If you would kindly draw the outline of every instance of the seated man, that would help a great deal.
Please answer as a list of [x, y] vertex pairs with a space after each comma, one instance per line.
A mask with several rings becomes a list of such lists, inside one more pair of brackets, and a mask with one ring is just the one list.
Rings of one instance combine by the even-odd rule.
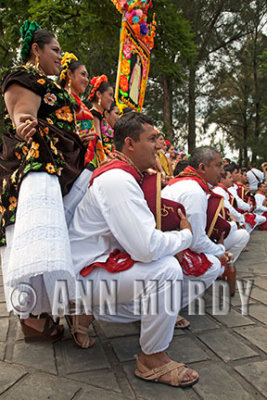
[[[177, 177], [172, 180], [162, 191], [162, 197], [181, 203], [185, 208], [187, 217], [192, 227], [193, 237], [192, 243], [189, 249], [197, 253], [204, 253], [213, 265], [202, 275], [197, 277], [205, 282], [207, 288], [215, 279], [223, 273], [224, 269], [221, 265], [219, 258], [228, 262], [228, 255], [223, 244], [219, 243], [214, 243], [208, 236], [206, 232], [207, 217], [208, 197], [210, 191], [209, 184], [213, 186], [219, 182], [222, 170], [222, 161], [220, 156], [214, 148], [208, 146], [204, 146], [194, 150], [189, 160], [189, 166]], [[187, 280], [193, 278], [187, 275], [184, 279], [184, 284], [187, 284]]]
[[[116, 151], [114, 160], [95, 170], [88, 191], [76, 209], [69, 231], [74, 268], [84, 282], [93, 281], [93, 305], [90, 311], [94, 314], [95, 318], [113, 322], [131, 322], [141, 319], [141, 332], [140, 337], [141, 353], [137, 359], [137, 367], [135, 374], [142, 379], [164, 383], [174, 386], [192, 386], [198, 379], [198, 374], [185, 366], [171, 361], [166, 352], [172, 338], [177, 315], [180, 309], [180, 295], [174, 301], [172, 313], [166, 312], [169, 292], [175, 281], [183, 279], [181, 267], [175, 255], [190, 246], [192, 239], [191, 226], [180, 211], [182, 231], [163, 232], [155, 228], [155, 219], [146, 202], [140, 185], [143, 178], [142, 171], [155, 166], [158, 147], [152, 119], [140, 113], [127, 113], [116, 122], [114, 134]], [[101, 311], [103, 282], [109, 285], [116, 281], [117, 293], [110, 303], [117, 312], [107, 314]], [[134, 307], [140, 298], [144, 310], [150, 299], [158, 295], [158, 309], [156, 313], [147, 312], [136, 315]], [[143, 281], [143, 287], [135, 292], [135, 283]]]
[[261, 229], [263, 230], [267, 230], [267, 184], [265, 183], [259, 183], [257, 193], [256, 191], [255, 198], [256, 204], [255, 213], [265, 218], [265, 222], [261, 225]]
[[229, 167], [229, 170], [232, 174], [233, 180], [233, 184], [230, 188], [229, 186], [229, 191], [234, 197], [237, 203], [237, 208], [245, 214], [246, 223], [245, 221], [246, 226], [246, 230], [250, 233], [259, 225], [265, 222], [264, 218], [261, 216], [254, 213], [253, 214], [254, 207], [250, 199], [248, 203], [241, 199], [239, 195], [238, 194], [238, 187], [237, 182], [240, 182], [241, 178], [241, 168], [235, 164], [231, 164]]
[[245, 218], [243, 214], [237, 211], [231, 203], [234, 199], [228, 188], [232, 186], [233, 182], [233, 178], [228, 166], [225, 166], [223, 174], [222, 172], [220, 183], [212, 189], [212, 191], [224, 197], [224, 206], [230, 216], [232, 216], [242, 229], [237, 229], [236, 223], [232, 222], [230, 223], [234, 225], [224, 242], [227, 250], [231, 248], [231, 252], [234, 254], [234, 258], [233, 262], [235, 262], [239, 256], [241, 252], [246, 246], [250, 238], [249, 234], [245, 229]]

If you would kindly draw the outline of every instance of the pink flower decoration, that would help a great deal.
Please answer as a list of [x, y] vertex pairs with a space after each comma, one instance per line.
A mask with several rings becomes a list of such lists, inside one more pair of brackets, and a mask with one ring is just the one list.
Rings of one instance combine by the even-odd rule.
[[141, 9], [137, 9], [136, 12], [136, 17], [137, 15], [140, 19], [143, 15], [143, 11]]
[[145, 80], [147, 73], [147, 63], [145, 62], [143, 66], [143, 77]]
[[131, 55], [131, 47], [126, 43], [124, 43], [123, 49], [123, 53], [126, 59], [130, 59]]

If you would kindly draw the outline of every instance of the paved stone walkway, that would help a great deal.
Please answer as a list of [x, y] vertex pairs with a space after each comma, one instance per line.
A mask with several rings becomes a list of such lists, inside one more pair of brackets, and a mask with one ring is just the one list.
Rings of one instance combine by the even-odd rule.
[[6, 313], [2, 282], [0, 282], [0, 399], [41, 400], [49, 399], [54, 400], [117, 400], [138, 399], [151, 400], [158, 399], [165, 400], [176, 399], [183, 400], [214, 399], [257, 400], [267, 399], [267, 232], [256, 231], [252, 235], [249, 245], [250, 252], [242, 254], [237, 264], [239, 279], [253, 279], [254, 283], [249, 303], [249, 312], [246, 316], [241, 314], [241, 301], [238, 291], [231, 301], [231, 311], [227, 316], [212, 315], [212, 296], [211, 289], [206, 296], [206, 315], [187, 317], [191, 322], [191, 329], [177, 330], [169, 350], [169, 355], [174, 359], [185, 362], [200, 373], [200, 381], [192, 388], [185, 389], [175, 388], [163, 385], [144, 382], [135, 377], [133, 373], [135, 365], [133, 355], [139, 352], [138, 336], [140, 324], [115, 324], [95, 323], [91, 333], [96, 336], [96, 344], [92, 349], [84, 350], [75, 347], [68, 333], [64, 340], [55, 344], [24, 344], [16, 318]]

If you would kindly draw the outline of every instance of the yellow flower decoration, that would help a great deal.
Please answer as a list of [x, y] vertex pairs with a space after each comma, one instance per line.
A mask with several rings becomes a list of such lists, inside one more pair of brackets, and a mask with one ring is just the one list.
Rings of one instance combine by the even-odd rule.
[[57, 149], [52, 142], [50, 142], [50, 146], [55, 155], [57, 155], [58, 154], [58, 150]]
[[70, 62], [73, 60], [77, 61], [79, 59], [72, 53], [70, 53], [66, 52], [63, 57], [61, 61], [61, 65], [63, 66], [60, 76], [60, 80], [66, 79], [67, 70], [68, 70]]
[[32, 148], [31, 148], [26, 157], [26, 160], [29, 160], [31, 158], [39, 158], [39, 151]]
[[56, 172], [54, 166], [50, 163], [48, 163], [45, 168], [46, 168], [46, 169], [50, 174], [54, 174]]
[[53, 121], [49, 118], [46, 119], [49, 124], [53, 125]]
[[64, 106], [59, 109], [55, 111], [55, 113], [58, 119], [63, 120], [70, 122], [74, 121], [73, 120], [73, 114], [72, 114], [69, 106]]
[[39, 144], [35, 142], [32, 142], [31, 148], [30, 149], [26, 157], [26, 161], [27, 160], [31, 158], [39, 158]]
[[43, 85], [43, 83], [44, 85], [46, 81], [43, 79], [38, 79], [37, 82], [38, 83]]
[[38, 150], [39, 148], [39, 144], [33, 141], [31, 146], [34, 150]]
[[4, 206], [1, 205], [0, 208], [0, 214], [3, 215], [4, 214], [6, 210]]
[[17, 206], [17, 201], [16, 197], [13, 196], [9, 198], [10, 206], [9, 204], [9, 209], [10, 211], [14, 210]]
[[28, 153], [29, 149], [25, 146], [23, 146], [22, 149], [23, 154], [26, 155]]
[[13, 174], [11, 176], [11, 181], [13, 184], [16, 183], [16, 178], [17, 170], [15, 170]]
[[49, 105], [52, 106], [54, 105], [57, 99], [57, 97], [55, 95], [50, 93], [46, 93], [44, 97], [44, 102]]
[[123, 59], [121, 63], [121, 71], [124, 75], [128, 76], [130, 73], [130, 64], [127, 59]]

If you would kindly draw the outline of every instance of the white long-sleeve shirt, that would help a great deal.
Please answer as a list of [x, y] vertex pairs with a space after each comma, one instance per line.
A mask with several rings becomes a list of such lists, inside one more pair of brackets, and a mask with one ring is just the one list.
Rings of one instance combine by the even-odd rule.
[[252, 168], [251, 170], [247, 172], [247, 177], [249, 182], [250, 190], [257, 190], [259, 182], [263, 182], [264, 180], [264, 173], [258, 169], [256, 168]]
[[261, 215], [265, 212], [267, 212], [267, 207], [264, 206], [264, 202], [266, 197], [265, 196], [265, 195], [260, 193], [256, 193], [255, 195], [256, 207], [255, 211], [256, 213]]
[[237, 193], [238, 186], [236, 184], [232, 184], [234, 185], [229, 188], [228, 187], [229, 192], [234, 196], [237, 202], [237, 207], [242, 210], [245, 211], [249, 211], [251, 209], [251, 205], [243, 201]]
[[105, 262], [115, 249], [123, 250], [129, 254], [133, 260], [148, 263], [168, 255], [174, 255], [190, 246], [192, 241], [192, 235], [189, 229], [178, 231], [163, 232], [156, 229], [155, 218], [149, 209], [142, 190], [132, 175], [120, 169], [114, 169], [104, 173], [96, 178], [77, 208], [69, 228], [69, 232], [73, 262], [76, 273], [95, 262]]
[[185, 208], [187, 217], [192, 227], [193, 235], [192, 243], [190, 249], [196, 252], [201, 253], [201, 252], [214, 255], [220, 257], [225, 251], [225, 247], [221, 244], [217, 244], [210, 240], [205, 231], [207, 220], [207, 213], [208, 199], [207, 195], [203, 190], [198, 183], [192, 180], [182, 180], [164, 188], [162, 191], [162, 197], [181, 203]]
[[226, 190], [219, 186], [212, 188], [213, 192], [214, 192], [224, 197], [224, 207], [229, 210], [230, 214], [235, 218], [235, 220], [241, 224], [245, 224], [245, 220], [244, 216], [240, 213], [231, 205], [230, 201], [230, 197]]

